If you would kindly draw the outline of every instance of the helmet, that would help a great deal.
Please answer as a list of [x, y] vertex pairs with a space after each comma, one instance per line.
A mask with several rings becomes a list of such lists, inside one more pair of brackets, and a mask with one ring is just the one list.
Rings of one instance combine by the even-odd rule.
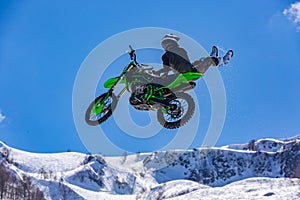
[[171, 47], [175, 46], [179, 46], [177, 42], [181, 39], [177, 36], [173, 34], [168, 34], [166, 35], [162, 38], [161, 45], [162, 46], [164, 50], [168, 50]]

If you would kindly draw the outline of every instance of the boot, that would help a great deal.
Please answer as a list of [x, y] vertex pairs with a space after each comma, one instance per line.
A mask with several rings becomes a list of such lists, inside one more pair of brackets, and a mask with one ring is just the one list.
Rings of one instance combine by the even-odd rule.
[[233, 50], [229, 50], [225, 55], [223, 58], [223, 60], [224, 64], [228, 64], [233, 56]]
[[218, 58], [218, 48], [215, 46], [213, 46], [212, 49], [210, 56], [213, 57]]

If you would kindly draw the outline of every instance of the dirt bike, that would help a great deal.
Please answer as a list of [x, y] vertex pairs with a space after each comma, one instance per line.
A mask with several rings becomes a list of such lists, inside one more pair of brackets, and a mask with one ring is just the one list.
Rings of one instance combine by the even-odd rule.
[[[94, 126], [101, 124], [108, 119], [116, 108], [119, 99], [126, 91], [131, 92], [130, 103], [136, 110], [157, 111], [157, 119], [162, 126], [168, 129], [173, 129], [181, 127], [188, 122], [193, 115], [195, 110], [195, 103], [192, 97], [188, 94], [186, 92], [192, 89], [196, 86], [195, 80], [199, 79], [204, 74], [197, 72], [190, 72], [179, 74], [172, 74], [165, 77], [157, 76], [153, 74], [153, 67], [144, 68], [149, 65], [139, 64], [136, 59], [136, 51], [130, 46], [130, 51], [129, 53], [131, 61], [123, 70], [119, 76], [108, 79], [103, 86], [109, 90], [105, 93], [100, 95], [90, 104], [86, 112], [85, 117], [87, 124]], [[119, 84], [124, 84], [124, 87], [117, 96], [114, 92]]]

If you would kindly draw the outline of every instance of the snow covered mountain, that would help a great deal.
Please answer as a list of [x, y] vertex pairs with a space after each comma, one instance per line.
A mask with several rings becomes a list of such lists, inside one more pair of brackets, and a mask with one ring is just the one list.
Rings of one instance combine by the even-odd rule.
[[151, 200], [164, 199], [274, 199], [300, 199], [300, 137], [295, 137], [281, 140], [265, 139], [249, 142], [248, 144], [232, 145], [221, 147], [203, 147], [198, 149], [165, 151], [116, 157], [105, 157], [101, 155], [93, 155], [77, 153], [38, 154], [26, 152], [11, 148], [5, 144], [0, 142], [0, 199], [108, 199], [147, 199]]

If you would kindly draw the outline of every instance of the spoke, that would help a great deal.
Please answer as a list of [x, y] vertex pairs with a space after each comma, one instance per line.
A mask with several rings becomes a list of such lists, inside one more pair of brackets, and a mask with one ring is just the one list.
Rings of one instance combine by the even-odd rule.
[[[110, 108], [113, 100], [112, 99], [110, 96], [108, 99], [107, 99], [103, 102], [103, 106], [102, 110], [99, 114], [95, 114], [93, 110], [91, 110], [90, 116], [90, 120], [96, 121], [100, 119], [106, 115]], [[96, 105], [98, 104], [99, 106], [100, 102], [97, 102]]]
[[167, 122], [174, 122], [180, 120], [185, 116], [187, 111], [188, 111], [188, 104], [186, 100], [184, 99], [178, 99], [174, 101], [174, 104], [178, 105], [176, 106], [180, 105], [180, 108], [179, 108], [181, 112], [180, 113], [178, 117], [174, 116], [174, 113], [172, 116], [172, 112], [168, 113], [166, 113], [165, 112], [164, 117]]

